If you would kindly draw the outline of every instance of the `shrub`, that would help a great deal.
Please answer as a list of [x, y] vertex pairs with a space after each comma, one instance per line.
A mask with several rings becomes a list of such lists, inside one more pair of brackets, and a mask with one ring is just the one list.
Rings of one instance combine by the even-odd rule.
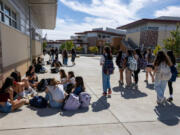
[[94, 54], [98, 53], [98, 48], [95, 46], [90, 47], [88, 48], [91, 53], [96, 53]]

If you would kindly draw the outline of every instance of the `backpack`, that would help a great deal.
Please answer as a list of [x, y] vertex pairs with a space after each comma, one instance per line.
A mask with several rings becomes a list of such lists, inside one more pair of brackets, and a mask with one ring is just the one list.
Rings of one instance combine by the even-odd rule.
[[47, 89], [46, 88], [50, 82], [50, 79], [43, 79], [38, 83], [37, 88], [37, 89], [39, 92], [43, 92]]
[[167, 81], [171, 79], [172, 75], [170, 68], [167, 64], [163, 63], [161, 63], [159, 67], [159, 72], [158, 73], [160, 78], [158, 79], [163, 80], [167, 80]]
[[137, 62], [135, 58], [133, 57], [128, 57], [128, 62], [127, 62], [129, 70], [134, 71], [138, 70], [137, 69]]
[[105, 61], [103, 66], [103, 70], [104, 74], [109, 75], [113, 74], [114, 72], [114, 68], [115, 70], [114, 65], [112, 60], [108, 60], [106, 56], [103, 57], [105, 57]]
[[90, 104], [91, 98], [90, 94], [89, 94], [86, 92], [81, 92], [79, 96], [80, 98], [80, 100], [81, 106], [79, 107], [84, 108], [88, 108]]
[[59, 71], [59, 69], [57, 68], [52, 68], [51, 71], [51, 73], [58, 73]]
[[73, 94], [70, 94], [68, 98], [65, 102], [64, 107], [63, 109], [66, 110], [75, 110], [79, 109], [80, 105], [81, 105], [79, 100], [79, 96], [76, 95], [72, 93]]
[[37, 108], [46, 108], [47, 106], [47, 100], [41, 96], [35, 96], [34, 98], [30, 100], [30, 105]]
[[147, 61], [143, 58], [139, 58], [138, 61], [138, 68], [141, 69], [145, 69], [147, 65]]
[[47, 65], [51, 65], [52, 62], [51, 61], [47, 61]]

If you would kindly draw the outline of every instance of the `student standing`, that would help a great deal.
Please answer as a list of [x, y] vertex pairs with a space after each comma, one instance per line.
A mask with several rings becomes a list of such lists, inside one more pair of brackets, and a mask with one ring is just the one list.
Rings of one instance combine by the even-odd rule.
[[173, 100], [173, 85], [172, 87], [173, 82], [175, 82], [177, 77], [178, 71], [177, 73], [176, 64], [176, 59], [173, 53], [173, 51], [168, 51], [167, 54], [169, 57], [172, 63], [172, 66], [170, 67], [171, 69], [172, 76], [170, 80], [168, 82], [169, 92], [170, 96], [167, 100], [170, 102], [174, 101]]
[[120, 74], [120, 78], [119, 83], [120, 85], [124, 85], [124, 76], [123, 78], [124, 66], [123, 68], [124, 59], [123, 52], [120, 50], [117, 55], [116, 58], [116, 65], [118, 66]]
[[102, 67], [102, 75], [103, 91], [103, 96], [106, 96], [107, 94], [108, 91], [108, 95], [111, 95], [112, 92], [110, 84], [110, 76], [113, 72], [114, 71], [113, 58], [112, 56], [110, 47], [105, 47], [104, 49], [104, 53], [102, 57], [101, 56], [100, 64]]
[[72, 56], [71, 60], [74, 66], [75, 64], [76, 52], [74, 48], [73, 48], [71, 52], [71, 56], [72, 54], [71, 58]]
[[155, 71], [154, 69], [155, 77], [155, 89], [157, 93], [157, 103], [160, 104], [164, 104], [166, 101], [166, 97], [165, 99], [164, 94], [168, 80], [170, 79], [172, 75], [170, 70], [170, 66], [172, 66], [172, 64], [169, 58], [166, 54], [165, 52], [161, 51], [159, 51], [155, 60], [154, 65]]

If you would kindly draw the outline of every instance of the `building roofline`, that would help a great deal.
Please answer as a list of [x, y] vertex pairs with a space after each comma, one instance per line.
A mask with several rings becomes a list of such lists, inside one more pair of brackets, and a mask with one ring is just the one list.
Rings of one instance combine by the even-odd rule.
[[88, 31], [75, 33], [75, 34], [79, 34], [79, 35], [83, 34], [92, 33], [102, 33], [109, 34], [117, 36], [124, 36], [126, 34], [120, 34], [112, 32], [105, 31], [99, 30], [95, 30], [93, 31]]
[[159, 23], [180, 23], [180, 20], [170, 20], [156, 19], [145, 19], [147, 18], [143, 19], [127, 24], [116, 28], [119, 29], [126, 29], [134, 27], [138, 25], [140, 25], [144, 23], [152, 22]]

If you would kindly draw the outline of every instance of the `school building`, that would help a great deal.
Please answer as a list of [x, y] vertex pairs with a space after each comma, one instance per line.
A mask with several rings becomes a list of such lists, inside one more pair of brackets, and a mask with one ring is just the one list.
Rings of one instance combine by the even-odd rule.
[[163, 40], [164, 40], [169, 37], [170, 37], [170, 32], [177, 29], [176, 28], [178, 23], [180, 24], [180, 17], [173, 17], [164, 16], [153, 19], [143, 19], [124, 25], [117, 28], [118, 29], [122, 29], [126, 30], [126, 38], [123, 42], [126, 46], [128, 45], [133, 49], [137, 47], [144, 48], [153, 48], [153, 49], [157, 46], [155, 45], [159, 45], [163, 46]]
[[9, 76], [12, 71], [17, 70], [21, 72], [21, 75], [24, 75], [28, 68], [30, 64], [32, 59], [41, 55], [42, 53], [42, 29], [54, 29], [56, 22], [57, 4], [57, 0], [0, 0], [0, 85], [7, 76]]

